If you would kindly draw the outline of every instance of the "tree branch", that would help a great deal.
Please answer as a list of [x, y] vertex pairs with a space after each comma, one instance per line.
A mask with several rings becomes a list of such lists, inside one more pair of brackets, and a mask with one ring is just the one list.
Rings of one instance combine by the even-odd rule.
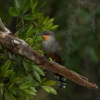
[[68, 69], [63, 66], [56, 63], [50, 64], [52, 63], [48, 60], [47, 60], [43, 62], [41, 62], [44, 58], [45, 57], [30, 47], [28, 45], [24, 40], [18, 38], [12, 34], [11, 33], [2, 23], [1, 19], [0, 21], [0, 44], [6, 49], [11, 52], [15, 52], [14, 53], [24, 57], [29, 60], [42, 67], [45, 69], [46, 69], [52, 72], [57, 73], [76, 83], [83, 86], [88, 88], [91, 89], [98, 89], [98, 86], [97, 88], [96, 84], [88, 82], [88, 79]]

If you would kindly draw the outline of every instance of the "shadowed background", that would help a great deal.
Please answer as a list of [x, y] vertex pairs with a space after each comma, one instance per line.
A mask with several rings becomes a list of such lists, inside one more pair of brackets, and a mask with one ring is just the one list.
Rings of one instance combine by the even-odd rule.
[[[39, 0], [39, 2], [38, 6], [39, 6], [45, 1], [47, 1], [46, 5], [41, 9], [41, 12], [44, 12], [45, 17], [49, 15], [50, 17], [54, 17], [55, 19], [54, 24], [60, 25], [59, 26], [59, 28], [54, 32], [56, 36], [56, 38], [60, 45], [62, 49], [62, 51], [63, 65], [67, 68], [76, 72], [88, 78], [90, 82], [96, 83], [99, 88], [100, 84], [100, 1], [98, 0]], [[56, 84], [54, 87], [56, 90], [58, 94], [56, 95], [50, 94], [44, 91], [44, 90], [40, 88], [36, 89], [38, 90], [37, 95], [33, 100], [93, 100], [100, 99], [100, 89], [96, 90], [91, 90], [81, 86], [68, 80], [67, 79], [67, 84], [66, 89], [63, 89], [59, 88]], [[9, 7], [13, 6], [13, 0], [0, 0], [0, 16], [3, 21], [8, 28], [14, 33], [16, 32], [16, 18], [11, 17], [8, 12], [9, 8]], [[47, 72], [47, 75], [48, 79], [54, 79], [54, 74], [50, 72]]]

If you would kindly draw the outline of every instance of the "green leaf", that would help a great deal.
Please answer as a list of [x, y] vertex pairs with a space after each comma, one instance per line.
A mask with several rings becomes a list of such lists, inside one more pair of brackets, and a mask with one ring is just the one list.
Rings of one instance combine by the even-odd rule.
[[23, 83], [22, 85], [20, 85], [19, 89], [26, 89], [32, 86], [34, 84], [31, 82], [27, 82]]
[[23, 65], [26, 71], [28, 71], [28, 63], [26, 63], [23, 59]]
[[56, 25], [54, 26], [49, 30], [53, 31], [56, 30], [59, 26], [60, 25]]
[[6, 92], [5, 94], [5, 100], [10, 100], [10, 98], [8, 94]]
[[0, 83], [0, 88], [4, 86], [4, 83]]
[[38, 1], [38, 0], [36, 0], [31, 7], [33, 13], [33, 10], [34, 12], [36, 5], [37, 7]]
[[25, 90], [26, 93], [31, 95], [35, 95], [36, 97], [36, 93], [29, 90]]
[[21, 0], [14, 0], [14, 6], [17, 10], [19, 13], [21, 10]]
[[33, 72], [37, 80], [41, 83], [41, 80], [40, 75], [36, 72], [38, 71], [33, 70]]
[[47, 81], [41, 84], [48, 85], [55, 85], [57, 83], [54, 81], [51, 80]]
[[3, 95], [3, 88], [0, 89], [1, 95]]
[[41, 86], [42, 88], [48, 92], [53, 94], [57, 94], [57, 93], [52, 87], [46, 86]]
[[43, 21], [43, 25], [45, 25], [49, 18], [49, 16], [47, 16]]
[[8, 75], [10, 75], [12, 72], [12, 70], [7, 70], [6, 73]]
[[23, 14], [27, 12], [29, 10], [30, 6], [30, 1], [28, 0], [24, 0], [23, 7], [22, 5], [22, 10]]
[[37, 91], [34, 87], [30, 87], [29, 89], [34, 92], [38, 92]]
[[21, 84], [23, 80], [21, 79], [23, 78], [18, 78], [20, 79], [15, 82], [17, 84]]
[[46, 77], [42, 79], [41, 82], [42, 82], [46, 81], [47, 78]]
[[27, 32], [25, 36], [25, 38], [27, 38], [33, 34], [34, 30], [31, 29], [33, 29], [33, 25], [31, 25]]
[[45, 25], [48, 25], [54, 21], [54, 18], [50, 18], [46, 23]]
[[33, 85], [31, 85], [35, 87], [39, 86], [39, 83], [34, 80], [33, 81]]
[[1, 72], [4, 73], [6, 72], [4, 71], [7, 71], [11, 64], [11, 60], [6, 61], [5, 63], [1, 68]]
[[47, 26], [46, 30], [50, 30], [53, 25], [53, 23], [51, 23]]
[[25, 20], [32, 20], [33, 19], [33, 15], [32, 14], [28, 14], [23, 17]]
[[41, 70], [43, 69], [41, 69], [37, 66], [36, 65], [32, 65], [33, 68], [41, 75], [45, 76], [44, 72]]
[[10, 80], [10, 82], [13, 82], [15, 77], [15, 72], [12, 72]]
[[16, 94], [16, 92], [14, 88], [12, 88], [9, 90], [12, 94]]
[[17, 76], [14, 80], [15, 83], [17, 81], [21, 78], [18, 77]]
[[38, 10], [40, 9], [45, 5], [47, 1], [45, 1], [37, 10], [36, 12], [40, 11]]
[[9, 10], [10, 15], [14, 17], [18, 17], [19, 15], [19, 13], [14, 7], [10, 7]]
[[13, 83], [8, 87], [8, 91], [9, 90], [13, 87], [14, 83]]

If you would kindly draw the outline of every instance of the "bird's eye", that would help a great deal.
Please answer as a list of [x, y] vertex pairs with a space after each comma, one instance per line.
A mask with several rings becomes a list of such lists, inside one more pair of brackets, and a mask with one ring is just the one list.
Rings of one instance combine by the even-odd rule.
[[48, 32], [47, 35], [50, 35]]

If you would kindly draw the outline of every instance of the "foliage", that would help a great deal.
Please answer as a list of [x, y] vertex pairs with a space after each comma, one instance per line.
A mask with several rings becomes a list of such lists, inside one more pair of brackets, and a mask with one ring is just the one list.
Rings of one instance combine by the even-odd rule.
[[[29, 98], [33, 98], [33, 96], [36, 96], [36, 91], [37, 93], [36, 87], [38, 87], [40, 86], [45, 90], [50, 93], [57, 94], [55, 90], [51, 87], [49, 86], [56, 84], [56, 82], [51, 80], [47, 81], [46, 82], [46, 78], [41, 79], [41, 76], [45, 76], [45, 72], [44, 71], [40, 66], [36, 65], [32, 62], [26, 59], [21, 57], [18, 55], [12, 53], [11, 56], [12, 56], [11, 59], [9, 57], [7, 53], [9, 51], [4, 50], [0, 45], [0, 50], [4, 54], [0, 55], [0, 59], [4, 61], [1, 63], [0, 72], [0, 86], [1, 96], [6, 98], [4, 99], [7, 100], [29, 100]], [[53, 25], [54, 18], [49, 18], [49, 16], [48, 15], [45, 19], [43, 13], [39, 13], [39, 10], [44, 6], [46, 2], [43, 3], [40, 7], [36, 9], [38, 2], [38, 0], [32, 1], [34, 0], [22, 0], [24, 1], [18, 0], [14, 0], [14, 7], [10, 7], [9, 10], [10, 15], [14, 16], [12, 17], [17, 17], [16, 30], [17, 31], [15, 35], [20, 38], [27, 42], [29, 46], [36, 50], [42, 54], [44, 53], [40, 50], [40, 43], [42, 40], [42, 38], [41, 37], [36, 35], [36, 33], [38, 33], [42, 32], [46, 30], [53, 30], [57, 29], [59, 25]]]

